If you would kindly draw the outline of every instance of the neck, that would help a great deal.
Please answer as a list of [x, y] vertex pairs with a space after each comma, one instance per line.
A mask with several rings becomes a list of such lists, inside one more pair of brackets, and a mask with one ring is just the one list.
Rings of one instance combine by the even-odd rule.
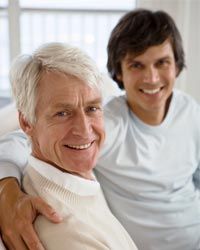
[[165, 111], [163, 110], [159, 110], [159, 112], [155, 112], [157, 111], [150, 113], [152, 114], [148, 114], [144, 112], [142, 113], [141, 111], [138, 115], [134, 110], [135, 115], [141, 120], [145, 123], [149, 125], [155, 126], [161, 124], [165, 117], [164, 115], [163, 115]]
[[39, 154], [37, 154], [37, 153], [34, 149], [32, 146], [32, 154], [31, 152], [32, 156], [33, 156], [39, 160], [45, 162], [50, 165], [52, 166], [50, 167], [54, 167], [60, 170], [60, 171], [68, 173], [74, 175], [81, 177], [85, 179], [91, 180], [95, 180], [93, 174], [92, 170], [89, 170], [85, 172], [81, 172], [77, 173], [78, 172], [68, 171], [65, 167], [61, 167], [55, 164], [54, 162], [50, 161], [47, 160], [42, 157], [41, 158]]
[[71, 174], [76, 175], [85, 179], [91, 180], [95, 180], [93, 175], [92, 172], [93, 171], [89, 171], [86, 173], [79, 173], [79, 174], [71, 172]]
[[156, 126], [161, 124], [165, 118], [168, 112], [170, 103], [171, 101], [171, 96], [167, 101], [163, 107], [156, 109], [155, 110], [150, 112], [146, 110], [139, 109], [136, 107], [130, 107], [133, 112], [140, 120], [149, 125]]

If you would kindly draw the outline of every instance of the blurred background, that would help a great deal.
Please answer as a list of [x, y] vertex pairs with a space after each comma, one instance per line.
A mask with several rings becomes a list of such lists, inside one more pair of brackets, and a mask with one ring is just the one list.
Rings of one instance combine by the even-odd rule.
[[11, 100], [10, 86], [8, 76], [10, 64], [14, 57], [21, 53], [30, 53], [42, 43], [55, 41], [62, 42], [66, 42], [81, 48], [89, 54], [96, 62], [102, 73], [106, 73], [106, 63], [107, 59], [106, 48], [109, 36], [111, 31], [121, 16], [128, 11], [138, 7], [147, 8], [155, 10], [161, 9], [167, 11], [174, 19], [182, 35], [186, 56], [186, 61], [187, 67], [178, 79], [176, 85], [179, 88], [190, 94], [200, 102], [200, 68], [199, 64], [200, 54], [200, 0], [0, 0], [0, 108], [12, 101]]

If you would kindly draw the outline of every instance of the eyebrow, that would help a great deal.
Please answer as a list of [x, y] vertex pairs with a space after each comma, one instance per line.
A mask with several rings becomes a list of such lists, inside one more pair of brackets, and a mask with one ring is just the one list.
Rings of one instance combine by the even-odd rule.
[[[125, 61], [127, 64], [135, 62], [133, 63], [143, 63], [141, 60], [136, 58], [137, 57], [133, 58], [130, 57], [130, 58], [125, 59]], [[171, 59], [171, 56], [166, 55], [166, 56], [161, 57], [156, 59], [155, 61], [163, 60], [170, 59]]]
[[102, 97], [99, 97], [95, 99], [88, 102], [88, 104], [93, 104], [102, 103]]
[[157, 59], [157, 60], [161, 60], [170, 59], [173, 57], [169, 56], [164, 56], [162, 57]]
[[97, 97], [99, 98], [96, 98], [85, 103], [87, 105], [91, 105], [100, 104], [98, 103], [102, 104], [102, 97]]
[[[56, 109], [60, 108], [65, 109], [70, 109], [74, 106], [72, 104], [68, 103], [58, 103], [52, 107], [54, 108], [52, 109]], [[86, 107], [88, 105], [92, 105], [102, 103], [102, 99], [103, 98], [99, 97], [95, 99], [93, 99], [85, 103]]]
[[125, 61], [126, 64], [135, 63], [141, 63], [141, 61], [134, 58], [129, 58], [125, 59]]

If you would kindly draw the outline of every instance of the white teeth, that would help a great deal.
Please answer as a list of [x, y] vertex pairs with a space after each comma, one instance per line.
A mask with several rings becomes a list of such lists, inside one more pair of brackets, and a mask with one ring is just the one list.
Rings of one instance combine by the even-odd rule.
[[147, 94], [155, 94], [159, 92], [161, 88], [157, 88], [157, 89], [150, 90], [146, 89], [143, 89], [142, 91]]
[[67, 147], [75, 149], [86, 149], [90, 147], [91, 143], [87, 143], [89, 144], [79, 145], [67, 145]]

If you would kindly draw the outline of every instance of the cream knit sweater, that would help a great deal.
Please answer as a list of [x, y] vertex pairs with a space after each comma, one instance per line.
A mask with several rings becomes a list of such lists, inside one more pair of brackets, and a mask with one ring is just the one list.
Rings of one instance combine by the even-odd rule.
[[45, 217], [41, 216], [38, 217], [35, 222], [35, 228], [46, 250], [106, 250], [110, 249], [115, 250], [135, 250], [137, 249], [130, 237], [123, 227], [111, 213], [102, 194], [99, 183], [95, 180], [94, 181], [83, 179], [83, 178], [66, 173], [64, 173], [54, 167], [31, 156], [27, 167], [25, 171], [23, 182], [23, 186], [26, 192], [32, 195], [38, 195], [44, 199], [49, 204], [57, 210], [64, 218], [60, 224], [54, 224], [48, 221]]

